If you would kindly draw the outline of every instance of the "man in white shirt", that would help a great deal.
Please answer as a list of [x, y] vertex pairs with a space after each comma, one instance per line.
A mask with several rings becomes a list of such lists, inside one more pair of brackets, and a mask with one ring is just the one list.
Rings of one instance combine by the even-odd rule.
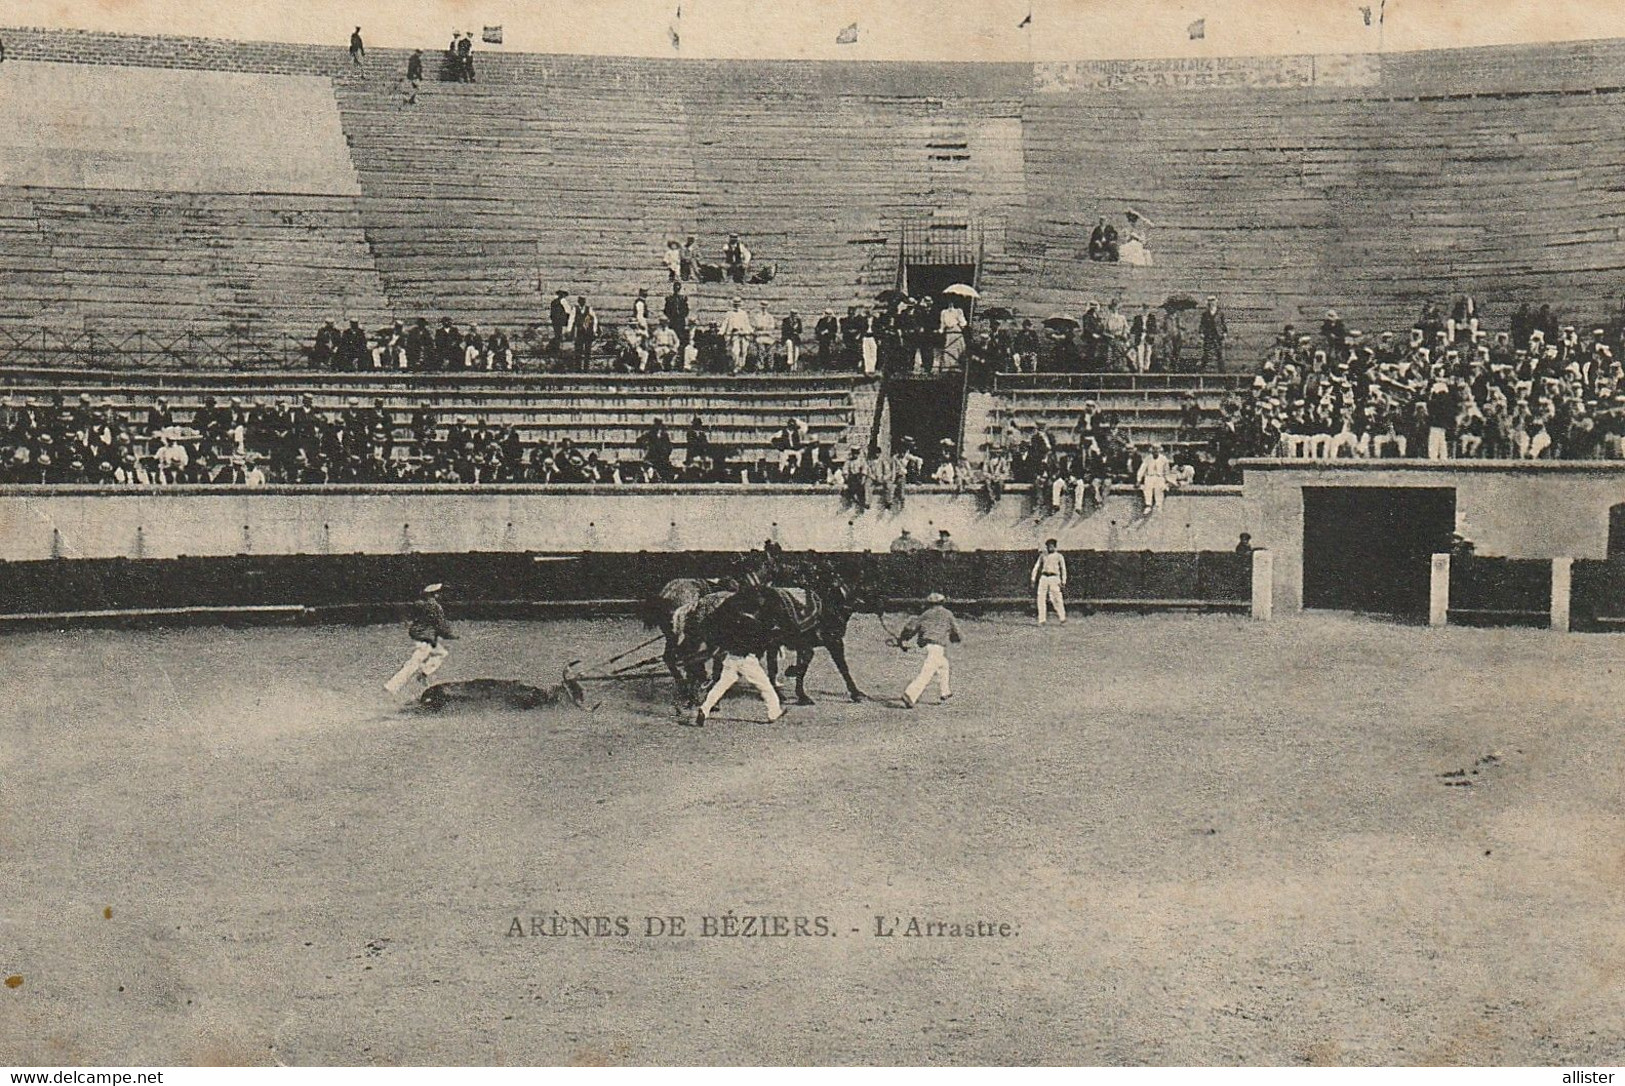
[[156, 453], [156, 460], [159, 482], [163, 484], [169, 484], [178, 482], [190, 463], [190, 457], [184, 445], [164, 434], [160, 434], [160, 446]]
[[1163, 505], [1171, 471], [1171, 463], [1163, 453], [1161, 445], [1155, 443], [1151, 446], [1150, 453], [1142, 462], [1137, 473], [1137, 480], [1141, 487], [1144, 501], [1144, 514], [1149, 515]]
[[761, 372], [768, 372], [773, 368], [774, 350], [778, 337], [778, 321], [769, 310], [767, 302], [762, 301], [757, 312], [752, 319], [752, 329], [756, 352], [756, 368]]
[[653, 347], [656, 363], [659, 369], [668, 371], [682, 368], [677, 355], [681, 348], [679, 337], [666, 318], [660, 317], [653, 337]]
[[1039, 625], [1047, 623], [1047, 606], [1053, 605], [1059, 622], [1065, 625], [1066, 619], [1063, 592], [1067, 582], [1067, 569], [1064, 557], [1058, 550], [1058, 543], [1055, 538], [1045, 540], [1045, 550], [1040, 553], [1031, 573], [1031, 583], [1035, 589]]
[[752, 335], [751, 317], [744, 309], [742, 299], [735, 297], [732, 303], [732, 307], [724, 316], [719, 331], [728, 344], [734, 373], [742, 372], [748, 359]]

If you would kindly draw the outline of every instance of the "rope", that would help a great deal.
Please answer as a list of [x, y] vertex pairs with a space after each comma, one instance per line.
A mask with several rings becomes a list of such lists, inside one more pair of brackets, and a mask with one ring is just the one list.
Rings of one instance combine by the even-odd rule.
[[904, 648], [899, 634], [893, 632], [886, 623], [883, 612], [876, 612], [877, 621], [888, 636], [888, 643], [895, 647]]
[[[634, 653], [663, 640], [665, 636], [662, 632], [629, 649], [589, 666], [584, 670], [595, 671], [617, 662]], [[580, 661], [576, 661], [570, 666], [574, 668]], [[659, 656], [652, 659], [660, 659]]]

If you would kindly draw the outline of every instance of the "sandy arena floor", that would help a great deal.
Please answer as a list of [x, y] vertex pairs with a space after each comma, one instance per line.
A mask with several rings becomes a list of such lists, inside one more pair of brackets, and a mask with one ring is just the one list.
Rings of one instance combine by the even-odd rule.
[[[825, 656], [812, 671], [818, 702], [766, 727], [755, 695], [729, 699], [704, 730], [676, 727], [663, 683], [600, 688], [597, 712], [464, 710], [436, 717], [398, 711], [378, 688], [408, 650], [398, 627], [47, 633], [5, 637], [0, 779], [0, 1064], [379, 1063], [1616, 1063], [1625, 1049], [1625, 814], [1621, 793], [1625, 640], [1532, 631], [1430, 630], [1324, 616], [1263, 626], [1228, 617], [1099, 617], [1041, 630], [1010, 616], [968, 623], [948, 706], [849, 705]], [[551, 683], [571, 656], [605, 656], [646, 636], [634, 622], [468, 623], [441, 678], [513, 677]], [[895, 696], [920, 658], [884, 648], [872, 617], [854, 620], [855, 673], [869, 691]], [[699, 937], [702, 916], [825, 917], [831, 936]], [[1009, 937], [878, 938], [875, 916], [1008, 923]], [[510, 936], [554, 914], [628, 918], [628, 937]], [[643, 938], [649, 914], [686, 916], [690, 937]]]

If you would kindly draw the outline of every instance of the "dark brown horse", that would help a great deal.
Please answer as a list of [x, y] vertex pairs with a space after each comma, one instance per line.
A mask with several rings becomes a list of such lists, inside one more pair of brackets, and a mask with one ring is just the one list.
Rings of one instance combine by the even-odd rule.
[[710, 614], [688, 628], [688, 642], [681, 651], [695, 687], [704, 678], [703, 663], [719, 652], [763, 658], [776, 685], [776, 661], [779, 648], [793, 649], [797, 655], [796, 664], [786, 672], [796, 680], [796, 698], [800, 704], [813, 704], [805, 688], [806, 673], [819, 647], [827, 649], [840, 672], [852, 701], [862, 701], [864, 696], [851, 675], [845, 652], [845, 638], [849, 621], [860, 609], [883, 615], [884, 597], [875, 581], [865, 575], [854, 587], [826, 567], [814, 567], [806, 586], [780, 587], [748, 581], [740, 590], [720, 601]]

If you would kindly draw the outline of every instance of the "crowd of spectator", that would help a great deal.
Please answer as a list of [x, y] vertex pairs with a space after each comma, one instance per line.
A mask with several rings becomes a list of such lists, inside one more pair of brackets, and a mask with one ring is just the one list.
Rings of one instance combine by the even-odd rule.
[[1218, 459], [1226, 465], [1243, 456], [1375, 457], [1523, 459], [1625, 458], [1625, 372], [1618, 357], [1620, 328], [1561, 325], [1549, 306], [1519, 306], [1506, 329], [1492, 330], [1480, 318], [1474, 298], [1463, 296], [1447, 310], [1430, 302], [1407, 332], [1370, 335], [1349, 328], [1336, 311], [1328, 311], [1317, 332], [1305, 333], [1288, 324], [1243, 394], [1225, 400], [1216, 437]]
[[434, 327], [425, 317], [368, 331], [355, 319], [342, 329], [330, 319], [315, 334], [308, 354], [315, 367], [344, 372], [505, 372], [530, 368], [581, 373], [603, 368], [625, 373], [689, 372], [714, 374], [823, 371], [930, 372], [959, 368], [970, 356], [973, 337], [963, 303], [951, 298], [912, 297], [892, 291], [874, 306], [850, 306], [843, 317], [828, 307], [814, 319], [793, 308], [779, 315], [764, 300], [748, 309], [742, 297], [732, 297], [725, 312], [709, 321], [698, 320], [680, 278], [658, 302], [640, 288], [625, 313], [612, 322], [602, 319], [587, 297], [558, 288], [548, 305], [548, 326], [532, 325], [523, 330], [517, 343], [501, 328], [462, 327], [446, 316]]
[[790, 418], [771, 438], [769, 450], [747, 450], [714, 440], [702, 416], [693, 416], [682, 434], [680, 460], [678, 438], [661, 419], [654, 419], [629, 448], [611, 455], [564, 437], [555, 442], [529, 441], [511, 424], [495, 425], [481, 416], [444, 415], [431, 404], [420, 404], [408, 414], [391, 411], [382, 398], [366, 405], [353, 396], [340, 411], [318, 411], [311, 396], [250, 399], [207, 397], [199, 409], [178, 416], [163, 396], [146, 408], [122, 409], [84, 394], [71, 404], [59, 393], [43, 404], [36, 398], [11, 398], [0, 407], [0, 483], [76, 485], [461, 484], [540, 483], [607, 484], [656, 483], [839, 483], [844, 458], [799, 418]]

